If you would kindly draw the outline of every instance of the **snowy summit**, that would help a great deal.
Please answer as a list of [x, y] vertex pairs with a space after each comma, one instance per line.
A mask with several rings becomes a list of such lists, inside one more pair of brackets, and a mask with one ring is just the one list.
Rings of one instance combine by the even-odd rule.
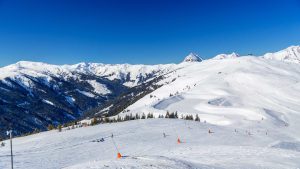
[[214, 57], [213, 59], [221, 60], [222, 59], [233, 59], [239, 57], [240, 57], [239, 54], [232, 52], [234, 53], [228, 54], [220, 54]]
[[295, 63], [300, 63], [300, 46], [291, 46], [283, 50], [273, 53], [266, 53], [263, 57], [263, 58], [268, 59], [278, 60], [283, 61]]
[[203, 59], [198, 56], [198, 55], [194, 53], [190, 53], [188, 56], [187, 55], [183, 61], [184, 62], [201, 62]]

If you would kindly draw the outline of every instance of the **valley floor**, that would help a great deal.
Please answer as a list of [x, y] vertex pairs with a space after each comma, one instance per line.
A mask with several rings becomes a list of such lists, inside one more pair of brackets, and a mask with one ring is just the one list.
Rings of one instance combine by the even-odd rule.
[[[251, 168], [257, 168], [281, 169], [283, 168], [294, 169], [300, 168], [300, 142], [294, 139], [287, 137], [284, 133], [285, 128], [265, 129], [258, 126], [255, 128], [246, 127], [216, 126], [207, 123], [174, 119], [147, 119], [100, 125], [75, 129], [61, 132], [51, 131], [14, 139], [14, 151], [15, 155], [14, 159], [15, 169], [60, 169], [58, 168], [75, 169], [128, 168], [133, 169], [149, 168], [153, 169], [158, 168], [164, 169], [168, 168], [172, 169], [201, 168], [207, 169], [218, 168], [240, 168], [244, 169]], [[6, 146], [0, 148], [0, 169], [10, 168], [10, 155], [9, 142], [6, 140]], [[114, 145], [114, 141], [123, 157], [117, 160], [117, 151]], [[93, 142], [104, 137], [104, 142]], [[176, 142], [179, 137], [182, 143]], [[214, 132], [209, 135], [208, 130]], [[110, 136], [114, 134], [113, 140]], [[165, 133], [166, 137], [162, 134]]]

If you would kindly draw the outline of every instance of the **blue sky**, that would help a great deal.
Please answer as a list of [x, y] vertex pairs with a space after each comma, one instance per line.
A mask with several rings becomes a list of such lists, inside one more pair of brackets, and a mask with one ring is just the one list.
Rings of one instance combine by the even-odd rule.
[[81, 62], [122, 63], [140, 64], [175, 63], [180, 61], [190, 52], [195, 52], [206, 59], [220, 53], [230, 53], [234, 51], [242, 55], [250, 53], [259, 55], [269, 51], [276, 51], [292, 45], [300, 45], [300, 0], [205, 0], [185, 0], [179, 1], [171, 0], [53, 0], [0, 0], [0, 66], [11, 64], [21, 60], [38, 61], [56, 64], [71, 64]]

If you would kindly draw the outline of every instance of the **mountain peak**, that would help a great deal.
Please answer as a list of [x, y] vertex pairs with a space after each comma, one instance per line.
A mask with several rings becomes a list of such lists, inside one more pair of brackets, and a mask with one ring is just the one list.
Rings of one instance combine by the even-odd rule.
[[279, 60], [283, 61], [296, 63], [300, 63], [300, 46], [291, 46], [287, 48], [277, 52], [273, 53], [266, 53], [263, 57], [263, 58], [268, 59]]
[[239, 54], [232, 52], [234, 53], [228, 54], [220, 54], [214, 57], [213, 59], [219, 60], [224, 59], [231, 59], [236, 58], [240, 56]]
[[183, 61], [184, 62], [200, 62], [204, 59], [200, 58], [197, 54], [191, 52], [189, 55], [187, 55]]

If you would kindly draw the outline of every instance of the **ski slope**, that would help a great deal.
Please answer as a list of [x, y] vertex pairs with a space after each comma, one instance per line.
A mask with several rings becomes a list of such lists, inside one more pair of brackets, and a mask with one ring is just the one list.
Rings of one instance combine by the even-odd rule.
[[[21, 138], [13, 139], [15, 156], [15, 168], [29, 169], [52, 169], [56, 168], [75, 169], [130, 168], [171, 168], [177, 169], [196, 168], [203, 168], [207, 169], [218, 168], [266, 168], [275, 169], [288, 168], [295, 169], [300, 167], [300, 149], [299, 151], [300, 142], [287, 137], [281, 130], [286, 130], [283, 128], [274, 128], [266, 129], [261, 127], [262, 124], [256, 124], [255, 128], [232, 127], [230, 126], [223, 127], [202, 122], [188, 121], [177, 119], [149, 119], [145, 120], [139, 120], [110, 124], [106, 124], [69, 130], [60, 132], [54, 131], [45, 132]], [[0, 148], [0, 168], [10, 168], [9, 146]], [[113, 132], [114, 140], [123, 158], [117, 160], [117, 151], [110, 137]], [[105, 138], [105, 142], [93, 142], [93, 140]], [[179, 137], [182, 143], [178, 144], [176, 139]], [[215, 133], [209, 134], [209, 129]], [[167, 137], [163, 137], [163, 133], [166, 133]]]
[[216, 125], [229, 126], [239, 126], [252, 127], [264, 120], [264, 128], [272, 128], [285, 127], [291, 137], [300, 138], [300, 134], [297, 130], [299, 129], [300, 113], [300, 68], [299, 64], [289, 63], [261, 58], [244, 56], [232, 59], [226, 59], [218, 60], [212, 59], [201, 62], [189, 63], [183, 63], [181, 68], [164, 80], [165, 85], [139, 100], [132, 105], [128, 107], [126, 113], [153, 113], [157, 116], [161, 114], [165, 115], [167, 111], [172, 112], [178, 111], [179, 116], [190, 114], [194, 115], [198, 114], [201, 120]]
[[[198, 114], [202, 122], [188, 121], [177, 119], [153, 119], [129, 121], [120, 123], [104, 124], [60, 132], [51, 131], [14, 139], [15, 164], [16, 168], [45, 169], [61, 168], [68, 169], [137, 168], [152, 168], [192, 169], [196, 168], [245, 169], [280, 169], [284, 168], [293, 169], [300, 169], [300, 96], [300, 67], [297, 61], [300, 47], [296, 46], [272, 54], [272, 57], [264, 57], [241, 56], [235, 54], [227, 55], [220, 55], [212, 59], [195, 62], [195, 55], [186, 61], [176, 65], [166, 65], [162, 72], [160, 66], [155, 66], [160, 74], [164, 71], [164, 79], [157, 83], [163, 86], [145, 96], [130, 106], [119, 115], [133, 114], [152, 113], [156, 116], [165, 115], [167, 111], [172, 112], [178, 112], [179, 116]], [[0, 148], [0, 168], [9, 168], [10, 164], [8, 140], [6, 146]], [[142, 72], [153, 72], [153, 68], [141, 67]], [[79, 71], [86, 68], [81, 64], [74, 66]], [[123, 155], [123, 159], [117, 159], [117, 150]], [[101, 86], [98, 92], [108, 92]], [[114, 145], [111, 135], [113, 133], [117, 148]], [[95, 140], [104, 138], [105, 142], [95, 142]], [[133, 68], [138, 75], [140, 69]], [[110, 76], [111, 77], [122, 75], [117, 73]], [[182, 143], [176, 143], [179, 137]], [[214, 132], [209, 135], [208, 130]], [[168, 137], [163, 137], [164, 132]], [[135, 80], [133, 84], [139, 84]], [[127, 68], [124, 64], [122, 69]], [[113, 70], [111, 66], [108, 70]], [[106, 68], [102, 70], [106, 72]]]

